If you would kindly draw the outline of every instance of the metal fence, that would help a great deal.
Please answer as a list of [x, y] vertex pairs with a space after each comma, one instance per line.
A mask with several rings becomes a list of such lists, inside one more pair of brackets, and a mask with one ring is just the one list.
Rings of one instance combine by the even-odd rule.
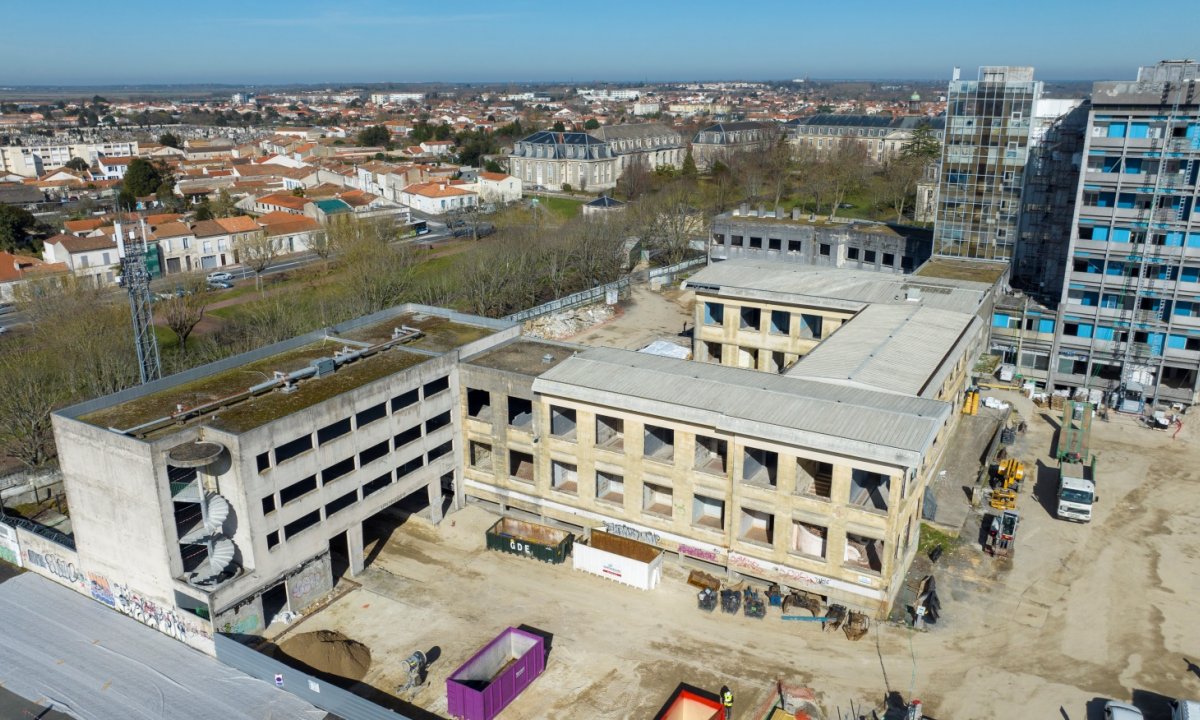
[[54, 529], [22, 518], [6, 515], [0, 509], [0, 521], [12, 527], [22, 529], [47, 539], [74, 551], [76, 547], [74, 537]]
[[521, 322], [557, 312], [589, 304], [605, 297], [609, 290], [614, 290], [620, 293], [628, 290], [631, 280], [627, 277], [614, 282], [584, 290], [507, 316], [506, 320], [514, 322]]
[[277, 661], [221, 633], [215, 633], [213, 638], [216, 657], [220, 661], [253, 677], [275, 685], [321, 709], [347, 720], [413, 720], [407, 716], [402, 715], [350, 692]]
[[696, 267], [705, 265], [707, 262], [707, 257], [702, 256], [691, 258], [670, 266], [651, 268], [648, 272], [649, 279], [657, 279], [662, 278], [668, 280], [673, 279], [676, 275]]

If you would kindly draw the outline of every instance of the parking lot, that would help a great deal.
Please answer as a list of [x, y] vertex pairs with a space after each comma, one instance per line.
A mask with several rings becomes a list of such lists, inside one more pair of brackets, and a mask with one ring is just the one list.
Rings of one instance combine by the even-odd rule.
[[592, 575], [484, 550], [484, 531], [496, 518], [477, 506], [452, 515], [438, 528], [416, 516], [407, 520], [376, 548], [366, 573], [343, 583], [341, 597], [286, 632], [337, 629], [370, 647], [374, 661], [364, 681], [389, 693], [404, 680], [403, 659], [416, 649], [433, 656], [429, 684], [413, 698], [417, 706], [445, 714], [445, 677], [504, 627], [525, 625], [553, 635], [547, 670], [503, 717], [622, 718], [651, 716], [680, 681], [714, 690], [727, 683], [739, 697], [734, 718], [770, 696], [776, 679], [813, 688], [829, 718], [852, 703], [878, 705], [889, 691], [923, 700], [929, 717], [959, 720], [1011, 717], [1084, 719], [1101, 717], [1104, 698], [1133, 699], [1152, 718], [1161, 717], [1166, 697], [1200, 697], [1200, 670], [1188, 666], [1200, 656], [1200, 633], [1194, 628], [1195, 599], [1200, 589], [1200, 458], [1192, 429], [1186, 426], [1177, 440], [1122, 417], [1094, 424], [1092, 447], [1101, 456], [1097, 518], [1084, 526], [1052, 518], [1055, 471], [1050, 455], [1057, 418], [1016, 395], [992, 393], [1014, 402], [1029, 426], [1011, 450], [1030, 468], [1017, 506], [1022, 518], [1013, 561], [998, 561], [983, 554], [976, 542], [981, 515], [968, 515], [962, 544], [947, 552], [935, 566], [943, 608], [943, 619], [925, 633], [879, 623], [858, 643], [838, 633], [822, 633], [819, 623], [783, 622], [773, 607], [764, 620], [699, 612], [684, 569], [669, 560], [661, 587], [651, 592], [636, 591]]

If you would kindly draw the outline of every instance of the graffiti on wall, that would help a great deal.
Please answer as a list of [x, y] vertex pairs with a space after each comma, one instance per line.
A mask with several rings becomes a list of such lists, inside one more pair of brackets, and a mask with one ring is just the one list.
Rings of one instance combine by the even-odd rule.
[[25, 552], [26, 563], [31, 567], [42, 569], [64, 584], [74, 585], [81, 588], [86, 588], [87, 580], [71, 559], [63, 557], [55, 553], [42, 553], [28, 548]]
[[206, 624], [180, 614], [169, 606], [157, 603], [122, 585], [113, 583], [112, 588], [115, 609], [156, 630], [174, 638], [185, 642], [196, 637], [212, 638]]
[[0, 523], [0, 559], [1, 559], [19, 567], [23, 565], [22, 561], [19, 541], [15, 529]]
[[87, 573], [89, 584], [89, 588], [92, 598], [103, 603], [111, 608], [115, 608], [115, 597], [107, 578], [102, 575], [94, 573]]
[[716, 552], [695, 547], [681, 543], [677, 546], [680, 554], [714, 563], [719, 562], [719, 554]]
[[235, 618], [233, 622], [225, 622], [222, 627], [222, 632], [228, 634], [253, 634], [258, 632], [262, 627], [262, 621], [259, 615], [255, 614], [251, 614]]
[[735, 553], [729, 553], [729, 565], [758, 574], [771, 573], [787, 578], [814, 585], [824, 586], [829, 585], [831, 579], [771, 563], [760, 562], [746, 556]]
[[604, 526], [607, 533], [618, 536], [639, 541], [648, 544], [657, 546], [660, 542], [661, 538], [658, 534], [650, 531], [643, 531], [627, 525], [620, 523], [605, 521]]

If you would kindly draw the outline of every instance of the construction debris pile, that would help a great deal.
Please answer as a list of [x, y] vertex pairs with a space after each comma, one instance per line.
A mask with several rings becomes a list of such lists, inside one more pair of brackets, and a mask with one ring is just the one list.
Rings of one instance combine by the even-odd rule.
[[288, 657], [323, 675], [349, 681], [358, 681], [364, 678], [371, 665], [371, 652], [367, 646], [336, 631], [322, 630], [300, 634], [287, 638], [279, 647], [279, 651]]
[[524, 328], [525, 335], [545, 339], [564, 339], [572, 337], [594, 326], [611, 319], [616, 313], [613, 306], [598, 304], [544, 316], [527, 321]]
[[[700, 588], [697, 597], [697, 608], [712, 613], [719, 603], [723, 613], [737, 615], [741, 611], [746, 617], [760, 619], [767, 615], [767, 606], [780, 607], [782, 620], [822, 622], [822, 630], [842, 630], [848, 639], [855, 641], [867, 634], [870, 626], [869, 616], [834, 603], [823, 609], [821, 597], [802, 590], [792, 590], [785, 594], [778, 585], [773, 583], [761, 592], [744, 580], [723, 588], [720, 580], [709, 574], [694, 569], [689, 575], [688, 584]], [[788, 614], [790, 608], [805, 608], [812, 616]]]

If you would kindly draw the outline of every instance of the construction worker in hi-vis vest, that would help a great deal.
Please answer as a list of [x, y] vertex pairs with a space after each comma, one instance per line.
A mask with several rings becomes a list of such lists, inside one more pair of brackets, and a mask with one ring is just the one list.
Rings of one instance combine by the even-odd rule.
[[732, 709], [734, 702], [734, 697], [732, 692], [728, 686], [723, 686], [721, 692], [721, 701], [727, 712]]

